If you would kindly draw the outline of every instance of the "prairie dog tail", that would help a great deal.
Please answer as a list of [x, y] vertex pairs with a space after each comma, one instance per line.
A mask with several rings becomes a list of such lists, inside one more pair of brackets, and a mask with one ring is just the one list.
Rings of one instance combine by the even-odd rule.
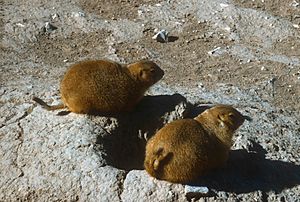
[[164, 176], [164, 166], [168, 163], [171, 158], [173, 154], [173, 153], [165, 151], [162, 147], [161, 147], [151, 154], [147, 154], [145, 159], [144, 166], [146, 170], [150, 175], [159, 179], [162, 179]]
[[45, 109], [49, 111], [60, 109], [66, 108], [66, 106], [64, 104], [60, 104], [51, 106], [49, 105], [39, 98], [35, 97], [33, 97], [33, 100], [39, 104]]

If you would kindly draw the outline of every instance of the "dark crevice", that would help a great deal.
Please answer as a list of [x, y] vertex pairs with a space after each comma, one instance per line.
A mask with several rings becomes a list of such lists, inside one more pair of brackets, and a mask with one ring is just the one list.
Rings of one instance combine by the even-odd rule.
[[124, 190], [124, 183], [126, 179], [127, 175], [129, 172], [130, 171], [125, 171], [123, 175], [122, 174], [122, 179], [119, 179], [118, 182], [118, 197], [120, 202], [122, 202], [122, 198], [121, 196]]
[[20, 142], [17, 146], [16, 151], [16, 156], [14, 160], [13, 161], [13, 166], [14, 166], [18, 169], [19, 169], [21, 173], [13, 179], [12, 178], [11, 182], [7, 183], [6, 187], [7, 186], [8, 187], [15, 181], [20, 177], [23, 177], [24, 176], [24, 172], [21, 167], [20, 165], [19, 167], [17, 160], [18, 162], [19, 150], [23, 143], [24, 137], [23, 139], [24, 135], [24, 131], [23, 128], [20, 123], [20, 122], [17, 124], [19, 129], [18, 136], [17, 138], [21, 141]]
[[22, 174], [20, 174], [22, 175], [18, 177], [20, 177], [24, 175], [24, 173], [20, 166], [19, 167], [17, 160], [18, 162], [19, 150], [21, 147], [24, 141], [24, 131], [23, 127], [22, 127], [20, 122], [18, 122], [18, 126], [20, 130], [18, 133], [18, 138], [20, 141], [20, 142], [17, 147], [16, 155], [17, 155], [15, 160], [14, 163], [15, 161], [15, 166], [19, 169], [20, 169]]
[[[14, 121], [6, 125], [4, 124], [2, 124], [0, 128], [5, 127], [3, 126], [7, 126], [14, 123], [18, 122], [18, 123], [23, 119], [27, 117], [27, 116], [31, 114], [34, 108], [34, 106], [27, 108], [26, 110], [21, 117], [18, 118]], [[11, 118], [14, 116], [13, 114]], [[7, 119], [6, 122], [8, 121]]]

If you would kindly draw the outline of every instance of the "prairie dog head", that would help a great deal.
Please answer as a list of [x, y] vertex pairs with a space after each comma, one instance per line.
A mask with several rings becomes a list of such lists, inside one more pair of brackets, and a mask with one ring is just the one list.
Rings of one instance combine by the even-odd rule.
[[218, 105], [206, 110], [194, 119], [200, 121], [201, 119], [201, 122], [209, 122], [209, 125], [214, 125], [214, 126], [219, 128], [220, 129], [230, 130], [233, 132], [241, 126], [244, 122], [246, 118], [245, 116], [244, 116], [238, 111], [234, 108], [228, 105]]
[[143, 60], [127, 65], [127, 67], [134, 78], [140, 82], [141, 82], [147, 86], [150, 86], [154, 84], [160, 80], [163, 76], [164, 75], [164, 71], [155, 63], [151, 61], [147, 60]]
[[197, 121], [214, 131], [215, 134], [227, 144], [230, 145], [231, 143], [231, 139], [233, 134], [244, 122], [247, 118], [244, 116], [234, 108], [228, 105], [218, 105], [206, 110], [195, 118]]

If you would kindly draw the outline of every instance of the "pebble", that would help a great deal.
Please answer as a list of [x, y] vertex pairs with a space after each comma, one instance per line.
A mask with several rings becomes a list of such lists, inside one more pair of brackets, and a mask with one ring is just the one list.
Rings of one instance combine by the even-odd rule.
[[168, 32], [165, 30], [163, 29], [161, 30], [152, 37], [152, 39], [155, 39], [159, 42], [163, 43], [168, 42]]
[[56, 12], [55, 14], [51, 15], [51, 17], [53, 20], [60, 17], [59, 16]]
[[45, 33], [46, 32], [51, 32], [57, 29], [57, 27], [56, 27], [49, 22], [46, 22], [44, 26]]
[[220, 6], [223, 8], [225, 8], [229, 6], [228, 4], [220, 3]]
[[298, 2], [294, 0], [290, 5], [293, 7], [298, 7], [300, 4], [299, 2], [298, 4]]
[[21, 27], [25, 27], [25, 25], [20, 23], [16, 23], [17, 26]]
[[297, 24], [293, 24], [293, 27], [298, 29], [299, 27], [300, 29], [300, 26]]
[[145, 13], [141, 10], [138, 10], [138, 15], [140, 16], [144, 14]]
[[208, 52], [209, 55], [212, 55], [217, 51], [221, 49], [221, 47], [218, 47]]
[[208, 187], [202, 186], [195, 186], [185, 185], [185, 195], [186, 197], [190, 197], [203, 196], [208, 194], [209, 192], [209, 191]]
[[72, 12], [72, 16], [75, 17], [85, 17], [85, 13], [80, 11], [78, 12]]

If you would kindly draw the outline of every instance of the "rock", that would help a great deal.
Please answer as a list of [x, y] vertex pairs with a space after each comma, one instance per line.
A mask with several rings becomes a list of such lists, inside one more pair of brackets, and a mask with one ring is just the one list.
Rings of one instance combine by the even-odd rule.
[[185, 185], [185, 196], [188, 198], [193, 198], [197, 197], [206, 196], [209, 192], [209, 191], [208, 187], [202, 186], [193, 186]]
[[56, 27], [49, 22], [46, 22], [44, 26], [44, 31], [47, 32], [51, 32], [57, 29], [57, 27]]
[[154, 200], [163, 201], [185, 201], [185, 198], [183, 197], [184, 189], [183, 185], [179, 184], [174, 184], [163, 181], [156, 180], [150, 176], [144, 171], [133, 170], [128, 173], [124, 182], [123, 189], [121, 196], [121, 201], [156, 201]]
[[[105, 131], [88, 120], [83, 116], [72, 119], [71, 117], [56, 117], [56, 115], [41, 108], [37, 108], [27, 115], [20, 118], [19, 123], [14, 122], [7, 126], [0, 129], [0, 133], [4, 135], [1, 142], [4, 144], [0, 149], [8, 155], [1, 156], [1, 169], [7, 170], [6, 175], [1, 178], [1, 192], [0, 199], [3, 200], [20, 197], [24, 199], [29, 198], [28, 194], [31, 193], [40, 199], [57, 200], [67, 199], [72, 200], [75, 196], [83, 200], [97, 199], [99, 200], [105, 198], [118, 200], [118, 192], [113, 192], [118, 189], [119, 183], [125, 172], [105, 165], [105, 153], [96, 149], [97, 136], [102, 135], [107, 135]], [[13, 146], [12, 142], [17, 143], [14, 150], [7, 146]], [[37, 189], [35, 187], [42, 191], [37, 193]], [[15, 163], [9, 162], [14, 159]], [[9, 186], [4, 184], [9, 182]], [[50, 190], [54, 191], [48, 192]]]
[[[35, 0], [19, 1], [3, 0], [0, 24], [4, 28], [1, 33], [0, 106], [0, 201], [188, 201], [183, 185], [164, 182], [152, 178], [143, 169], [144, 147], [147, 140], [166, 123], [181, 118], [192, 118], [215, 103], [231, 104], [244, 114], [252, 118], [252, 122], [246, 121], [235, 135], [229, 160], [226, 167], [200, 179], [201, 183], [194, 186], [207, 186], [212, 195], [201, 196], [200, 201], [297, 201], [300, 193], [300, 144], [299, 140], [300, 124], [298, 94], [299, 78], [299, 28], [298, 1], [287, 3], [266, 1], [262, 11], [259, 1], [253, 1], [250, 7], [248, 1], [206, 0], [186, 1], [182, 0], [157, 2], [147, 1], [136, 6], [122, 0], [119, 6], [101, 1], [58, 1]], [[31, 96], [38, 96], [51, 104], [60, 103], [59, 82], [71, 62], [105, 58], [125, 63], [144, 58], [156, 61], [166, 72], [164, 79], [151, 88], [134, 112], [114, 117], [89, 116], [70, 113], [64, 116], [57, 116], [58, 111], [48, 112], [31, 101]], [[161, 40], [174, 43], [159, 44], [152, 39], [151, 30], [157, 27], [178, 35], [178, 40], [165, 33]], [[263, 65], [267, 71], [260, 71]], [[197, 197], [189, 199], [195, 202]]]
[[165, 30], [163, 29], [161, 30], [155, 34], [152, 38], [153, 39], [157, 40], [159, 42], [164, 43], [168, 42], [168, 35], [169, 33]]
[[213, 55], [215, 53], [222, 48], [220, 47], [218, 47], [208, 52], [209, 55]]

